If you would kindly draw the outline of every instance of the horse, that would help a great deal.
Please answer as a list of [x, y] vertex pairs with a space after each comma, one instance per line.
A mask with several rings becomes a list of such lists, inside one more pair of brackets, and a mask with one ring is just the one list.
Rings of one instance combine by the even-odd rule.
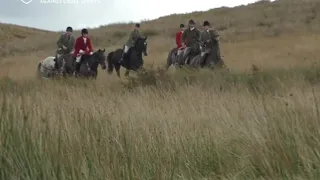
[[192, 58], [190, 62], [189, 67], [193, 68], [197, 68], [202, 67], [200, 68], [207, 67], [213, 69], [215, 66], [223, 64], [222, 60], [219, 53], [220, 53], [219, 48], [219, 42], [216, 40], [210, 40], [210, 41], [202, 43], [201, 46], [201, 54], [197, 55], [193, 58]]
[[[81, 60], [80, 59], [81, 64], [79, 74], [79, 76], [88, 78], [90, 77], [96, 79], [98, 73], [98, 69], [97, 69], [100, 63], [102, 69], [106, 69], [106, 64], [105, 49], [101, 50], [102, 49], [99, 49], [91, 55], [82, 55]], [[63, 59], [64, 63], [63, 71], [70, 76], [72, 76], [75, 71], [75, 69], [74, 65], [75, 59], [72, 54], [67, 54], [65, 55], [64, 55], [62, 59]]]
[[50, 56], [46, 58], [45, 59], [40, 61], [37, 66], [37, 73], [39, 77], [45, 78], [49, 78], [53, 77], [58, 74], [57, 71], [56, 66], [57, 68], [57, 64], [54, 56]]
[[173, 64], [177, 65], [175, 66], [177, 67], [181, 67], [183, 65], [189, 65], [190, 61], [189, 59], [192, 59], [193, 54], [190, 54], [192, 50], [192, 48], [190, 47], [185, 47], [179, 51], [179, 49], [178, 48], [174, 48], [170, 50], [168, 54], [167, 59], [166, 69], [167, 69]]
[[55, 57], [54, 62], [55, 60], [55, 69], [56, 69], [58, 74], [61, 76], [65, 76], [66, 73], [64, 68], [65, 66], [66, 61], [65, 63], [64, 58], [64, 57], [68, 55], [72, 54], [72, 52], [68, 54], [56, 54]]
[[144, 64], [142, 55], [147, 56], [148, 55], [147, 50], [147, 37], [139, 37], [135, 43], [133, 47], [129, 48], [129, 49], [125, 56], [124, 55], [123, 61], [120, 61], [121, 57], [124, 52], [124, 50], [120, 48], [110, 52], [107, 57], [108, 67], [108, 74], [112, 74], [114, 69], [115, 69], [118, 77], [120, 78], [120, 70], [121, 66], [125, 68], [126, 70], [125, 76], [129, 76], [129, 74], [130, 70], [137, 71], [143, 68], [143, 64]]
[[169, 52], [167, 57], [167, 61], [166, 68], [167, 69], [173, 64], [175, 64], [177, 57], [178, 48], [176, 47], [174, 48], [172, 48]]

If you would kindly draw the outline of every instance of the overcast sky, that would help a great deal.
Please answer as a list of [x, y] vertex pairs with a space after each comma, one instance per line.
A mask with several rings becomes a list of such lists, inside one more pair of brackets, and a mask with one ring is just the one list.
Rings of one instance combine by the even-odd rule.
[[[211, 9], [216, 7], [227, 6], [231, 7], [238, 5], [251, 3], [258, 0], [193, 0], [1, 0], [0, 11], [0, 22], [9, 23], [55, 31], [60, 30], [65, 30], [66, 26], [71, 26], [75, 29], [79, 29], [85, 27], [94, 27], [115, 22], [139, 21], [145, 19], [153, 19], [158, 17], [175, 13], [181, 13]], [[28, 4], [21, 2], [24, 1]], [[192, 2], [198, 2], [196, 4]]]

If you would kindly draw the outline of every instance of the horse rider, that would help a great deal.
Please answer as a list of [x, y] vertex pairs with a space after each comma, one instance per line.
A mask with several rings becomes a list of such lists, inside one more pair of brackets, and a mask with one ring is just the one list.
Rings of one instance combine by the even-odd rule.
[[120, 60], [120, 64], [122, 62], [125, 56], [131, 47], [133, 47], [138, 39], [142, 36], [141, 35], [139, 31], [140, 27], [140, 25], [138, 22], [134, 27], [130, 34], [129, 38], [126, 43], [124, 47], [124, 54], [123, 52], [122, 56]]
[[[217, 49], [218, 60], [221, 60], [220, 54], [219, 41], [219, 34], [217, 30], [211, 29], [211, 25], [210, 25], [209, 21], [204, 21], [203, 23], [204, 31], [201, 32], [199, 41], [203, 43], [209, 43], [207, 42], [213, 41], [217, 42], [216, 51]], [[201, 57], [202, 57], [206, 54], [205, 52], [201, 52]]]
[[179, 55], [182, 51], [184, 48], [182, 45], [182, 35], [184, 31], [185, 27], [184, 24], [180, 24], [180, 31], [176, 33], [176, 44], [178, 49], [177, 51], [177, 55]]
[[180, 28], [179, 32], [176, 33], [176, 44], [178, 49], [179, 49], [182, 47], [181, 38], [182, 40], [182, 35], [184, 31], [185, 26], [183, 25], [185, 24], [180, 24]]
[[190, 47], [191, 49], [190, 53], [193, 55], [196, 55], [200, 53], [200, 49], [198, 41], [199, 41], [200, 37], [200, 32], [195, 26], [195, 21], [191, 19], [190, 21], [189, 19], [188, 25], [189, 27], [185, 30], [184, 31], [182, 35], [182, 46], [185, 47]]
[[75, 51], [74, 51], [73, 55], [75, 59], [75, 75], [79, 74], [80, 68], [82, 62], [81, 61], [82, 55], [92, 55], [93, 53], [93, 48], [91, 40], [88, 36], [88, 30], [86, 29], [82, 29], [81, 34], [81, 36], [76, 39], [74, 47]]
[[72, 36], [73, 28], [69, 26], [69, 27], [66, 28], [66, 32], [60, 35], [60, 36], [57, 42], [57, 46], [58, 48], [56, 52], [56, 58], [55, 60], [59, 59], [62, 56], [66, 54], [70, 54], [72, 52], [74, 43], [75, 43], [75, 39], [73, 35]]

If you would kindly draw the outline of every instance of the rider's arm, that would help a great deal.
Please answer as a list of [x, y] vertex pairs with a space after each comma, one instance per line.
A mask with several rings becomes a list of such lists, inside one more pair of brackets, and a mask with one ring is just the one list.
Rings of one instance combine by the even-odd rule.
[[80, 44], [79, 39], [76, 39], [74, 46], [74, 48], [75, 52], [80, 53], [79, 42]]
[[180, 35], [179, 37], [180, 33], [178, 33], [180, 32], [176, 33], [176, 45], [179, 46], [179, 45]]
[[131, 33], [131, 37], [134, 43], [135, 45], [135, 43], [139, 37], [139, 33], [135, 31], [132, 31]]
[[75, 43], [75, 40], [72, 36], [71, 39], [69, 43], [67, 49], [68, 47], [68, 50], [72, 51], [73, 48]]
[[199, 41], [202, 42], [204, 42], [203, 32], [201, 32], [199, 37]]
[[184, 31], [181, 36], [181, 40], [180, 40], [182, 45], [184, 46], [185, 44], [186, 35], [186, 31]]
[[59, 40], [58, 38], [57, 44], [58, 48], [62, 48], [63, 44], [62, 43], [63, 39], [63, 35], [60, 35]]
[[200, 35], [202, 33], [198, 30], [197, 29], [196, 39], [199, 40], [200, 39]]
[[88, 44], [89, 52], [93, 52], [93, 48], [92, 43], [90, 38], [88, 38]]
[[211, 32], [212, 36], [215, 40], [219, 41], [220, 34], [219, 33], [217, 30], [212, 30]]

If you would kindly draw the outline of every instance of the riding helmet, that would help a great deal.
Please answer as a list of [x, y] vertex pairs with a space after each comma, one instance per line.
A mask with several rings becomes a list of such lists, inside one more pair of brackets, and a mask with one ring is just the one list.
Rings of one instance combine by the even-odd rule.
[[185, 27], [184, 24], [180, 24], [180, 28], [184, 28]]
[[135, 27], [140, 28], [140, 24], [138, 22], [137, 24], [136, 22]]
[[84, 34], [88, 34], [88, 30], [86, 29], [82, 29], [81, 33]]
[[189, 24], [195, 25], [195, 21], [191, 19], [190, 21], [189, 19]]
[[203, 26], [210, 26], [210, 23], [208, 21], [204, 21]]
[[69, 27], [66, 28], [66, 31], [69, 32], [73, 32], [73, 28], [69, 26]]

